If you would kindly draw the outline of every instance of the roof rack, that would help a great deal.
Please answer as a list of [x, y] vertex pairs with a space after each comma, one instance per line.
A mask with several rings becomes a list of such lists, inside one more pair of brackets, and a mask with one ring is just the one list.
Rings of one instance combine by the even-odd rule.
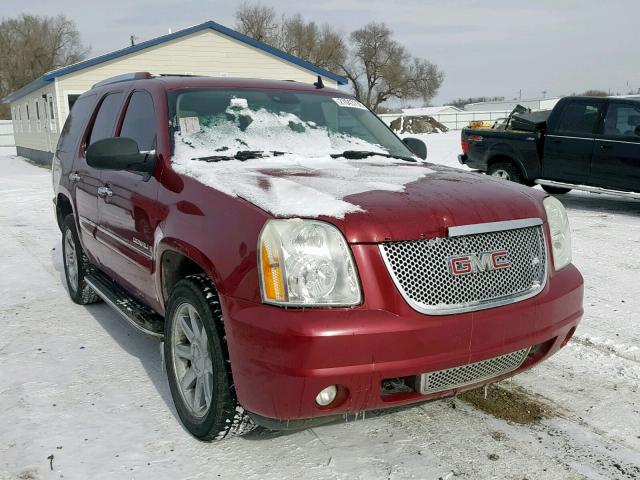
[[164, 73], [160, 73], [162, 74], [157, 74], [152, 76], [167, 77], [203, 77], [203, 75], [193, 74], [184, 74]]
[[106, 85], [127, 81], [135, 80], [148, 79], [153, 77], [151, 73], [147, 72], [132, 72], [111, 77], [101, 81], [93, 85], [92, 88], [100, 87]]

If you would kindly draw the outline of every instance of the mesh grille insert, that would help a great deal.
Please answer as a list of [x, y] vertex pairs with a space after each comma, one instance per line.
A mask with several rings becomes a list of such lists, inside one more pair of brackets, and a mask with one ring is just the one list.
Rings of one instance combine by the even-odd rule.
[[508, 373], [517, 369], [525, 360], [530, 349], [526, 348], [518, 351], [486, 360], [456, 367], [427, 373], [420, 376], [420, 393], [427, 394], [448, 390], [482, 381]]
[[[439, 314], [454, 313], [491, 307], [502, 301], [503, 303], [531, 297], [540, 291], [545, 283], [547, 262], [544, 235], [541, 225], [516, 229], [427, 240], [391, 242], [381, 244], [380, 248], [388, 268], [398, 289], [413, 308], [424, 313]], [[450, 273], [451, 258], [467, 255], [480, 257], [483, 253], [507, 250], [509, 268], [490, 269], [457, 276]]]

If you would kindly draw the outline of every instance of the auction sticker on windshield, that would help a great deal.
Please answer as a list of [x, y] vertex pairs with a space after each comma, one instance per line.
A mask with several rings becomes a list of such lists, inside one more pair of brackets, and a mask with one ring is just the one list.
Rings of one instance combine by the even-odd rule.
[[367, 110], [367, 109], [363, 104], [356, 100], [351, 98], [340, 97], [336, 97], [331, 99], [341, 107], [353, 108], [357, 108]]

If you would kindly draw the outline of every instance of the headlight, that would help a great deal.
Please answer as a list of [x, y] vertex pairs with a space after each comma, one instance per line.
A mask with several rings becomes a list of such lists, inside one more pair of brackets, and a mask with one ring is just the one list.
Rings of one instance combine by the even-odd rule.
[[561, 202], [554, 197], [546, 197], [543, 202], [546, 212], [551, 235], [552, 250], [555, 270], [559, 270], [571, 263], [572, 258], [571, 251], [571, 233], [567, 213]]
[[313, 220], [291, 219], [289, 220], [269, 220], [262, 231], [259, 241], [259, 259], [262, 297], [264, 302], [281, 305], [300, 306], [347, 306], [356, 305], [361, 302], [361, 292], [355, 265], [350, 251], [344, 238], [337, 228], [327, 223]]

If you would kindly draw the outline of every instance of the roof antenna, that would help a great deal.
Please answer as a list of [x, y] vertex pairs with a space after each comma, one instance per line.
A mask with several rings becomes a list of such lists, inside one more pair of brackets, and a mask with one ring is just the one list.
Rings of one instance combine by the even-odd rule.
[[321, 89], [325, 88], [322, 78], [320, 75], [318, 75], [317, 80], [318, 81], [313, 83], [313, 84], [316, 88], [317, 89]]

